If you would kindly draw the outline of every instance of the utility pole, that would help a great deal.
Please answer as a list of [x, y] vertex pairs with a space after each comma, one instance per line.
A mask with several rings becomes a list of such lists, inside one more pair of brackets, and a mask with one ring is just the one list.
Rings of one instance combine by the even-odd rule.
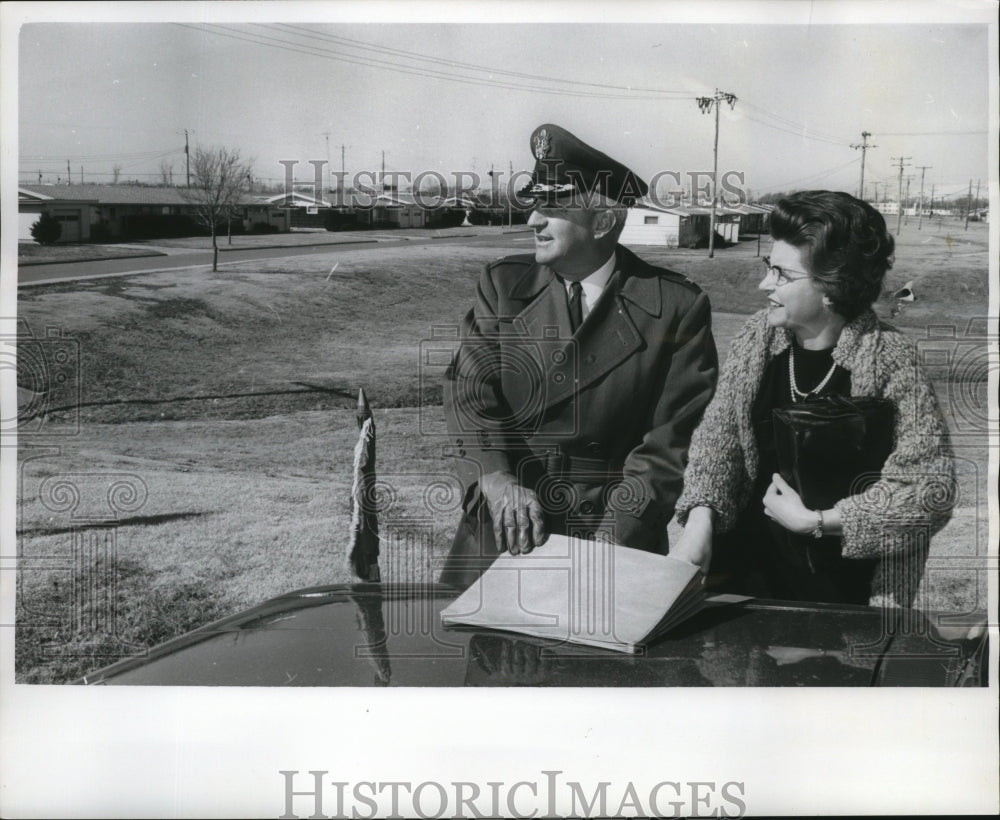
[[976, 209], [978, 210], [978, 202], [980, 193], [980, 189], [981, 179], [977, 179], [976, 194], [975, 201], [974, 199]]
[[972, 187], [972, 181], [970, 177], [969, 189], [967, 199], [967, 203], [965, 219], [965, 224], [964, 228], [967, 232], [969, 220], [969, 214], [971, 205]]
[[[910, 193], [909, 195], [910, 185], [912, 175], [906, 175], [906, 190], [905, 201], [909, 204], [910, 198]], [[907, 206], [907, 210], [905, 216], [904, 224], [908, 224], [908, 204]]]
[[898, 195], [898, 214], [896, 234], [898, 236], [901, 230], [902, 218], [902, 186], [904, 163], [905, 160], [912, 159], [912, 157], [893, 157], [890, 159], [899, 161], [899, 172]]
[[[325, 137], [326, 151], [326, 156], [328, 173], [332, 175], [330, 156], [330, 148], [329, 144], [330, 132], [324, 132], [321, 134]], [[332, 192], [332, 178], [329, 185], [329, 188]], [[320, 192], [321, 197], [323, 192]]]
[[512, 216], [511, 186], [513, 177], [512, 162], [509, 159], [509, 173], [507, 190], [508, 212], [508, 218], [509, 226], [511, 229], [513, 225]]
[[919, 207], [918, 230], [921, 230], [922, 224], [923, 207], [924, 181], [925, 171], [933, 166], [917, 166], [921, 171], [921, 179], [920, 192]]
[[709, 113], [714, 106], [715, 112], [715, 128], [713, 154], [712, 201], [710, 219], [709, 244], [708, 258], [714, 258], [714, 241], [718, 195], [717, 173], [718, 159], [719, 119], [719, 110], [721, 102], [725, 101], [733, 108], [738, 98], [732, 93], [720, 92], [716, 89], [715, 95], [711, 97], [700, 97], [695, 98], [702, 113]]
[[188, 132], [186, 128], [184, 131], [185, 139], [185, 147], [186, 173], [186, 186], [190, 188], [190, 172], [189, 151]]
[[862, 137], [862, 143], [858, 144], [851, 144], [852, 149], [861, 149], [862, 155], [859, 190], [858, 198], [864, 201], [864, 185], [865, 167], [866, 151], [870, 148], [878, 147], [875, 145], [869, 145], [867, 139], [871, 136], [871, 132], [863, 131], [861, 135]]
[[[80, 169], [80, 185], [84, 184], [83, 173], [83, 167], [81, 164]], [[977, 192], [977, 196], [978, 198], [978, 194]]]
[[[67, 184], [72, 185], [71, 171], [70, 166], [70, 162], [67, 158]], [[970, 181], [970, 197], [971, 195], [971, 179]]]
[[930, 200], [930, 213], [933, 217], [934, 208], [935, 192], [935, 184], [932, 183], [932, 188]]

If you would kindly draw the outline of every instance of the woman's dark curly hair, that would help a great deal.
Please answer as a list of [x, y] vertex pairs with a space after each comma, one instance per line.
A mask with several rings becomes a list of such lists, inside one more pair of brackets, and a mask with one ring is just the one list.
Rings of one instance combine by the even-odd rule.
[[810, 273], [819, 283], [835, 311], [849, 321], [855, 318], [874, 303], [881, 293], [885, 274], [893, 266], [894, 238], [888, 233], [884, 217], [870, 205], [846, 193], [821, 190], [796, 193], [779, 200], [769, 219], [772, 239], [786, 242], [802, 251]]

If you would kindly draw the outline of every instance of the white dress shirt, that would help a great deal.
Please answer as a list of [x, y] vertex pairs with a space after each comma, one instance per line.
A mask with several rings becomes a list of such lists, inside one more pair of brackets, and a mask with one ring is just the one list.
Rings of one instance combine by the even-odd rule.
[[[603, 292], [610, 278], [614, 272], [616, 256], [613, 252], [611, 257], [599, 268], [580, 282], [582, 286], [582, 312], [583, 320], [587, 318]], [[567, 294], [567, 298], [571, 296], [571, 290], [572, 281], [563, 279]]]

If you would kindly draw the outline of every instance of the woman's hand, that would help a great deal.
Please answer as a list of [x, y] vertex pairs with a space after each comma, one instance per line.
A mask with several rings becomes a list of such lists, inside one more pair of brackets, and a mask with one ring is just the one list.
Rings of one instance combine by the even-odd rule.
[[687, 523], [681, 536], [676, 543], [670, 547], [669, 555], [680, 559], [699, 567], [702, 573], [707, 575], [712, 553], [712, 538], [713, 532], [712, 509], [707, 507], [694, 507], [689, 511]]
[[790, 532], [801, 534], [811, 534], [815, 531], [818, 520], [818, 513], [805, 507], [799, 495], [779, 474], [775, 473], [763, 499], [765, 515]]

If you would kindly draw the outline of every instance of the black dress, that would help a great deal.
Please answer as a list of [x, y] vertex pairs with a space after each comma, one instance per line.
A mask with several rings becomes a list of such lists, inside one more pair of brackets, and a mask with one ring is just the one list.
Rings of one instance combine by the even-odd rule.
[[[766, 368], [751, 411], [751, 419], [759, 454], [759, 472], [749, 501], [732, 530], [715, 537], [710, 577], [713, 589], [775, 599], [868, 604], [876, 560], [841, 558], [841, 539], [837, 536], [815, 537], [790, 533], [764, 514], [763, 498], [778, 468], [773, 431], [772, 411], [793, 404], [789, 372], [790, 347], [774, 358]], [[850, 396], [851, 376], [849, 371], [833, 363], [832, 349], [813, 351], [795, 345], [795, 380], [800, 391], [811, 391], [821, 384], [833, 367], [833, 373], [820, 390], [810, 394], [809, 398], [834, 395]], [[808, 400], [796, 398], [795, 403]]]

